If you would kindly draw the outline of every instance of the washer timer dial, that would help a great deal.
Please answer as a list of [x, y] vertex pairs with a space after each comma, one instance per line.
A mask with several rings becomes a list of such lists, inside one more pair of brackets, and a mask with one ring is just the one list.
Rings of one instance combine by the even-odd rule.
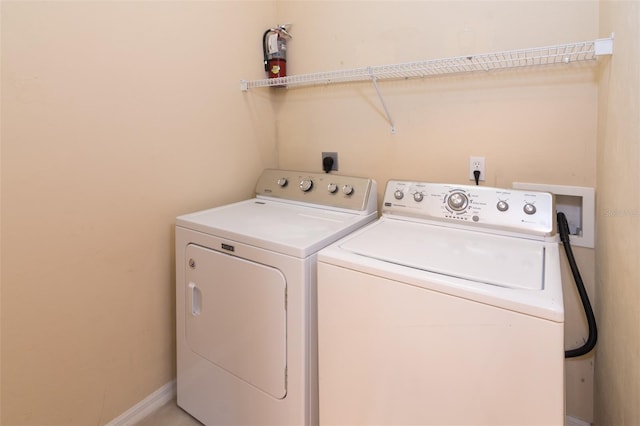
[[457, 191], [450, 194], [447, 200], [448, 206], [454, 211], [463, 211], [468, 205], [469, 201], [467, 196], [461, 192]]

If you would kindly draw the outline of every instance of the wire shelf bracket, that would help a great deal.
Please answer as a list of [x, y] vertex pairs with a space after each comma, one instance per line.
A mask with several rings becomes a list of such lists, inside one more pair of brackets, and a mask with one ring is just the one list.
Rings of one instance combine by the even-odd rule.
[[521, 67], [530, 67], [595, 60], [600, 56], [613, 54], [614, 32], [607, 38], [550, 46], [462, 56], [385, 65], [372, 66], [342, 70], [295, 75], [284, 77], [256, 80], [240, 80], [240, 89], [247, 92], [250, 88], [273, 87], [283, 87], [290, 89], [304, 86], [364, 81], [369, 81], [373, 83], [391, 127], [391, 132], [396, 134], [396, 129], [378, 85], [378, 80], [420, 78], [440, 75], [466, 73], [482, 71], [486, 72], [502, 69]]

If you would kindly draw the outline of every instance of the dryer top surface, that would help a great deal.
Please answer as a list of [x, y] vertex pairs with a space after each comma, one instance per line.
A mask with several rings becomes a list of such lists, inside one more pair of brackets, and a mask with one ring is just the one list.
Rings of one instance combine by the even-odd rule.
[[236, 203], [185, 215], [178, 217], [176, 221], [177, 226], [251, 245], [264, 249], [298, 257], [305, 258], [367, 223], [377, 218], [377, 212], [366, 214], [332, 210], [307, 205], [295, 204], [266, 199], [255, 198]]

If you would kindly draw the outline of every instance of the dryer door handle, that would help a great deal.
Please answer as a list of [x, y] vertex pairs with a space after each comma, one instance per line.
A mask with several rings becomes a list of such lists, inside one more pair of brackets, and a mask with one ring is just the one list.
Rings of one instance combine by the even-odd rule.
[[195, 283], [191, 282], [188, 285], [189, 291], [189, 295], [191, 308], [191, 312], [192, 316], [196, 316], [200, 315], [201, 311], [201, 305], [202, 297], [201, 290], [197, 287]]

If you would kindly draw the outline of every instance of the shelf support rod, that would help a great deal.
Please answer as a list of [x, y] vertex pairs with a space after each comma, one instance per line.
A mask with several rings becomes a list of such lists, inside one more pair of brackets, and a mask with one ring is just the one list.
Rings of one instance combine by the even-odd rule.
[[377, 77], [373, 74], [371, 66], [370, 68], [369, 66], [368, 71], [376, 91], [380, 99], [381, 103], [391, 127], [391, 133], [396, 135], [397, 130], [395, 126], [394, 122], [389, 112], [377, 82]]

